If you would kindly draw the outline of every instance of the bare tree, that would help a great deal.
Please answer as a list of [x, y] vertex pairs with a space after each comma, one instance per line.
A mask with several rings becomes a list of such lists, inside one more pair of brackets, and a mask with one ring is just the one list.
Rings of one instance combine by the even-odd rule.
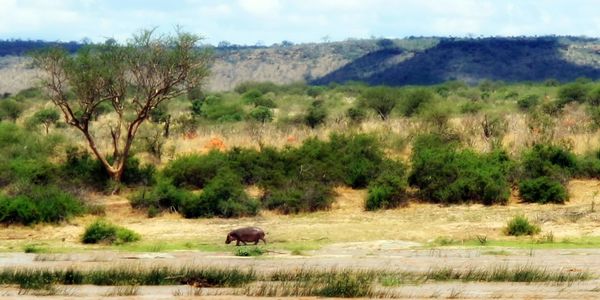
[[[115, 182], [120, 182], [133, 141], [140, 126], [159, 104], [184, 94], [188, 89], [198, 87], [207, 76], [211, 57], [208, 51], [198, 49], [199, 36], [179, 31], [173, 36], [156, 36], [152, 30], [146, 30], [136, 35], [125, 45], [119, 45], [112, 39], [101, 45], [86, 45], [75, 55], [69, 55], [65, 50], [56, 48], [48, 49], [34, 55], [34, 61], [43, 71], [42, 83], [52, 101], [61, 111], [67, 123], [82, 132], [91, 150], [100, 161]], [[109, 103], [115, 116], [110, 125], [112, 153], [103, 153], [99, 148], [99, 142], [91, 130], [96, 111], [102, 103]]]

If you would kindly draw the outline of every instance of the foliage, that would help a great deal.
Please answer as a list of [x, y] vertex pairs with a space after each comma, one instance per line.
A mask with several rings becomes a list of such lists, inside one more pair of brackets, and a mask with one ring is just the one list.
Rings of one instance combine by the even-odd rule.
[[[71, 147], [66, 149], [67, 159], [60, 167], [63, 177], [74, 183], [86, 185], [98, 188], [106, 188], [111, 180], [110, 176], [100, 161], [91, 157], [87, 151], [75, 147]], [[141, 167], [139, 160], [134, 157], [130, 157], [127, 161], [124, 170], [128, 170], [121, 179], [122, 183], [130, 185], [139, 184], [152, 184], [154, 180], [155, 169], [154, 165], [148, 164]], [[112, 161], [112, 157], [108, 157], [108, 161]]]
[[54, 186], [27, 186], [16, 195], [12, 196], [0, 195], [0, 223], [18, 223], [26, 225], [38, 223], [57, 223], [69, 219], [74, 216], [80, 215], [85, 212], [85, 208], [81, 202], [71, 195]]
[[535, 178], [544, 176], [564, 181], [572, 176], [576, 170], [577, 166], [577, 160], [574, 154], [568, 150], [561, 147], [549, 144], [536, 144], [530, 149], [525, 151], [522, 156], [522, 176], [525, 178]]
[[50, 126], [55, 124], [59, 121], [60, 117], [59, 113], [55, 109], [49, 108], [51, 109], [43, 109], [38, 111], [33, 115], [32, 120], [35, 124], [43, 124], [45, 129], [46, 134], [48, 134]]
[[395, 108], [399, 101], [400, 95], [397, 89], [390, 88], [390, 87], [379, 86], [366, 89], [363, 93], [361, 98], [362, 100], [362, 104], [366, 107], [375, 110], [376, 112], [382, 120], [386, 120], [393, 109]]
[[226, 155], [216, 150], [214, 150], [205, 155], [192, 154], [190, 155], [181, 156], [170, 162], [163, 170], [163, 174], [172, 181], [175, 186], [180, 187], [192, 187], [203, 188], [206, 184], [209, 181], [216, 176], [220, 169], [227, 165], [227, 160]]
[[573, 101], [581, 103], [585, 102], [587, 98], [589, 90], [589, 86], [585, 84], [577, 82], [566, 84], [560, 87], [558, 91], [558, 96], [560, 105], [563, 106], [568, 103]]
[[175, 187], [172, 183], [162, 178], [158, 183], [149, 190], [144, 189], [135, 194], [131, 199], [131, 205], [135, 208], [145, 208], [149, 211], [166, 210], [179, 211], [183, 202], [194, 197], [195, 197], [192, 193], [186, 190]]
[[404, 97], [402, 105], [402, 111], [404, 116], [410, 117], [417, 113], [422, 106], [432, 101], [434, 97], [433, 93], [429, 89], [423, 88], [420, 88], [408, 91]]
[[333, 194], [332, 187], [317, 181], [304, 180], [300, 182], [290, 180], [287, 184], [276, 187], [271, 187], [265, 194], [262, 199], [263, 204], [267, 209], [276, 210], [282, 213], [286, 214], [304, 212], [310, 212], [328, 209], [333, 202]]
[[551, 203], [564, 203], [568, 198], [568, 194], [564, 185], [560, 181], [544, 176], [531, 179], [523, 179], [519, 185], [519, 191], [522, 199], [528, 202], [533, 202], [542, 204]]
[[273, 113], [271, 109], [265, 106], [258, 106], [254, 108], [253, 108], [249, 114], [250, 118], [261, 123], [267, 123], [272, 121], [273, 119]]
[[82, 236], [82, 242], [86, 244], [92, 244], [103, 243], [120, 245], [121, 244], [133, 242], [140, 240], [140, 235], [126, 228], [112, 224], [105, 220], [99, 219], [86, 227], [85, 231]]
[[10, 120], [14, 122], [18, 119], [24, 110], [24, 106], [16, 101], [12, 99], [5, 99], [0, 101], [0, 120]]
[[181, 213], [187, 218], [210, 217], [216, 216], [229, 218], [230, 217], [252, 216], [257, 214], [259, 207], [259, 202], [248, 197], [241, 183], [241, 179], [238, 175], [227, 169], [221, 169], [216, 176], [207, 183], [199, 197], [193, 197], [185, 198], [182, 204]]
[[367, 199], [365, 205], [365, 210], [372, 210], [394, 208], [405, 204], [408, 198], [406, 192], [407, 185], [405, 175], [405, 167], [399, 163], [388, 163], [384, 171], [374, 180], [369, 183]]
[[505, 229], [505, 234], [513, 236], [531, 235], [535, 235], [541, 231], [540, 227], [534, 224], [531, 224], [525, 216], [519, 215], [513, 218], [507, 223], [507, 227]]
[[527, 111], [534, 108], [539, 104], [540, 98], [538, 95], [533, 94], [520, 98], [517, 102], [517, 104], [520, 109], [524, 111]]
[[[207, 77], [210, 60], [209, 52], [197, 50], [198, 37], [178, 30], [175, 36], [164, 35], [158, 36], [151, 30], [145, 30], [136, 35], [125, 45], [120, 45], [110, 38], [103, 44], [89, 44], [79, 49], [76, 55], [71, 55], [63, 49], [53, 48], [38, 52], [33, 55], [35, 65], [41, 69], [44, 76], [43, 86], [48, 90], [48, 96], [64, 115], [65, 122], [81, 132], [85, 138], [92, 152], [115, 182], [121, 182], [132, 145], [139, 127], [161, 104], [186, 93], [188, 88], [198, 86]], [[98, 151], [99, 140], [90, 131], [97, 115], [96, 109], [105, 103], [109, 103], [116, 116], [116, 121], [109, 126], [111, 151], [113, 161], [109, 161], [109, 154]]]
[[240, 247], [236, 247], [234, 251], [234, 255], [237, 256], [247, 257], [252, 256], [259, 256], [263, 255], [266, 251], [263, 249], [259, 247], [248, 247], [242, 246]]
[[350, 120], [352, 123], [357, 124], [361, 123], [366, 117], [366, 112], [362, 109], [358, 107], [351, 107], [346, 111], [346, 115]]
[[510, 186], [507, 178], [510, 163], [508, 157], [504, 152], [498, 151], [488, 154], [478, 154], [468, 150], [458, 150], [455, 142], [446, 139], [439, 135], [433, 134], [420, 136], [416, 139], [413, 146], [412, 171], [409, 177], [409, 183], [413, 186], [418, 187], [420, 195], [427, 200], [447, 204], [477, 201], [487, 205], [494, 204], [503, 204], [507, 202], [510, 190]]
[[327, 111], [323, 105], [322, 101], [318, 100], [314, 100], [308, 109], [306, 114], [304, 118], [304, 121], [309, 127], [314, 128], [321, 124], [325, 123], [325, 120], [327, 116]]

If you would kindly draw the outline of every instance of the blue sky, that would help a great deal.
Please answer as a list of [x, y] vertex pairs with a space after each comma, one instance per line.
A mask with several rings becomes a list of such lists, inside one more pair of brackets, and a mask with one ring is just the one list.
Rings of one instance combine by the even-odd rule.
[[205, 36], [205, 42], [215, 44], [223, 40], [240, 44], [255, 44], [259, 42], [268, 45], [286, 40], [296, 42], [317, 42], [328, 36], [330, 40], [342, 40], [350, 38], [424, 36], [448, 36], [545, 35], [549, 34], [566, 35], [581, 35], [596, 37], [600, 36], [600, 0], [434, 0], [242, 0], [174, 0], [170, 1], [144, 0], [0, 0], [0, 39], [17, 38], [71, 41], [88, 38], [94, 41], [101, 41], [109, 37], [122, 41], [141, 28], [158, 27], [159, 31], [171, 31], [175, 25], [181, 25], [185, 30]]

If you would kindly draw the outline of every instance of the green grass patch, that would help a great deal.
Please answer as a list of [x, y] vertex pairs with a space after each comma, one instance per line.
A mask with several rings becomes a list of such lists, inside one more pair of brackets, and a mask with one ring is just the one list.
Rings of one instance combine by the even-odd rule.
[[239, 246], [241, 247], [236, 247], [234, 251], [233, 252], [235, 256], [249, 257], [252, 256], [260, 256], [267, 252], [266, 251], [266, 250], [260, 247], [253, 246], [255, 247]]

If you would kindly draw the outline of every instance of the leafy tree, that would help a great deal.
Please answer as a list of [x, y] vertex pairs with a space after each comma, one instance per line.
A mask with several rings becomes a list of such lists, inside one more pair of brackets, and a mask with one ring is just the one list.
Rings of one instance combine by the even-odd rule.
[[[66, 123], [80, 131], [87, 141], [89, 147], [115, 182], [120, 183], [133, 141], [140, 126], [158, 105], [186, 93], [187, 88], [198, 86], [207, 77], [210, 60], [209, 52], [197, 50], [197, 42], [201, 39], [194, 35], [179, 31], [174, 35], [157, 36], [150, 30], [146, 30], [136, 35], [125, 45], [120, 45], [111, 40], [101, 45], [87, 45], [72, 56], [65, 49], [52, 48], [34, 54], [34, 60], [45, 76], [43, 83], [49, 97], [62, 113]], [[105, 102], [110, 103], [116, 116], [109, 126], [111, 135], [112, 159], [108, 160], [109, 154], [101, 152], [98, 146], [99, 140], [92, 130], [94, 112], [98, 106]]]
[[399, 98], [399, 94], [396, 89], [380, 86], [368, 89], [363, 93], [362, 100], [363, 104], [367, 107], [375, 110], [382, 120], [386, 120], [391, 112], [396, 106], [398, 102]]
[[432, 92], [428, 89], [420, 88], [408, 92], [405, 98], [403, 110], [403, 114], [407, 117], [410, 117], [416, 113], [417, 113], [420, 108], [421, 107], [432, 100], [434, 96]]
[[585, 101], [588, 95], [589, 87], [585, 84], [577, 82], [567, 84], [561, 87], [558, 92], [558, 96], [561, 106], [568, 103], [573, 101], [581, 103]]
[[327, 113], [326, 109], [322, 106], [322, 101], [317, 100], [312, 103], [311, 107], [309, 107], [307, 114], [304, 119], [305, 123], [312, 128], [314, 128], [319, 125], [325, 122], [326, 116], [327, 118]]
[[258, 121], [262, 123], [266, 123], [272, 121], [273, 119], [273, 113], [270, 108], [263, 106], [258, 106], [251, 111], [249, 115], [251, 119]]
[[50, 127], [58, 122], [60, 118], [60, 116], [57, 110], [50, 108], [46, 108], [48, 109], [43, 109], [36, 112], [33, 116], [33, 120], [34, 124], [41, 124], [45, 127], [46, 136], [49, 132]]
[[16, 101], [11, 99], [7, 99], [9, 100], [4, 100], [0, 101], [0, 120], [6, 120], [4, 119], [10, 120], [14, 122], [19, 118], [22, 113], [24, 109], [23, 105], [22, 105]]
[[598, 86], [589, 92], [588, 99], [588, 103], [593, 106], [600, 106], [600, 86]]

